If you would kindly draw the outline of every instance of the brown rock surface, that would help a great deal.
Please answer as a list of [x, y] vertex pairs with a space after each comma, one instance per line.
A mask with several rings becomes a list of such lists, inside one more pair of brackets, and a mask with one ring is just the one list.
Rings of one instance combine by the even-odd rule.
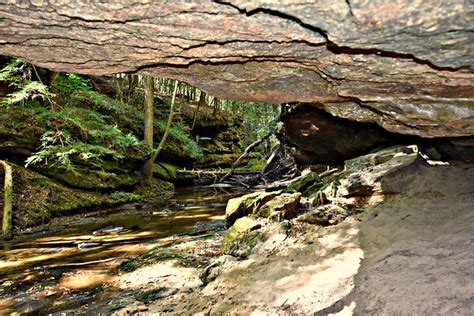
[[332, 163], [339, 163], [347, 159], [353, 158], [366, 153], [378, 147], [383, 146], [402, 141], [402, 138], [387, 132], [375, 124], [352, 122], [334, 117], [322, 110], [307, 106], [300, 106], [285, 115], [281, 118], [285, 125], [287, 143], [291, 146], [293, 155], [297, 163], [303, 164]]
[[60, 71], [70, 71], [99, 75], [107, 75], [119, 72], [136, 72], [175, 78], [188, 82], [216, 96], [235, 99], [274, 102], [317, 102], [333, 115], [359, 121], [375, 122], [390, 131], [427, 137], [474, 135], [474, 116], [473, 59], [474, 37], [472, 30], [474, 7], [471, 1], [455, 0], [411, 1], [321, 0], [313, 2], [293, 1], [284, 3], [270, 0], [193, 2], [176, 0], [164, 2], [142, 1], [123, 1], [115, 3], [35, 0], [31, 1], [8, 1], [0, 4], [0, 54], [24, 58], [38, 65]]

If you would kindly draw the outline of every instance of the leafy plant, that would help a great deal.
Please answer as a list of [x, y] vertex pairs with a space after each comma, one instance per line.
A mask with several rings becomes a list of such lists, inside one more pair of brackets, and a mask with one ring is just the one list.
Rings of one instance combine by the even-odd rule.
[[0, 71], [0, 81], [6, 82], [15, 88], [15, 91], [9, 94], [0, 101], [0, 105], [6, 106], [22, 102], [23, 103], [29, 100], [41, 99], [44, 100], [51, 98], [51, 94], [48, 87], [41, 82], [31, 80], [31, 69], [28, 67], [33, 67], [22, 61], [15, 58]]
[[143, 198], [140, 194], [136, 193], [126, 192], [117, 191], [119, 192], [113, 192], [111, 195], [111, 196], [114, 200], [119, 201], [124, 203], [135, 202], [142, 200]]

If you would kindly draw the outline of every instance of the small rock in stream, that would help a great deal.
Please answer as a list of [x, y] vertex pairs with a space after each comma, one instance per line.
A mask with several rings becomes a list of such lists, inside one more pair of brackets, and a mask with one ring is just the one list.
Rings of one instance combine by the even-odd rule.
[[107, 234], [117, 233], [121, 232], [125, 230], [125, 228], [120, 226], [110, 226], [93, 232], [92, 234], [95, 236], [99, 236]]
[[96, 248], [101, 246], [101, 243], [96, 243], [92, 242], [90, 243], [81, 243], [77, 245], [78, 249], [82, 250]]

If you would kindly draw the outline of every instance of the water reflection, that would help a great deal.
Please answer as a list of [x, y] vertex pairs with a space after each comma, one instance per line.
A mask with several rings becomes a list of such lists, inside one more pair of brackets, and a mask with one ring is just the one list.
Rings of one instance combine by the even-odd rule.
[[[242, 193], [237, 192], [220, 194], [204, 195], [201, 191], [194, 189], [183, 189], [165, 206], [149, 206], [138, 208], [131, 206], [119, 209], [100, 211], [79, 216], [64, 217], [44, 227], [45, 231], [37, 230], [21, 236], [14, 241], [0, 243], [0, 262], [0, 309], [23, 312], [43, 310], [48, 306], [52, 306], [58, 298], [71, 300], [79, 294], [74, 290], [95, 287], [113, 278], [121, 261], [177, 239], [185, 232], [193, 231], [197, 222], [223, 219], [226, 202], [231, 197]], [[31, 306], [31, 300], [45, 299], [47, 297], [50, 302], [43, 306]], [[94, 299], [94, 295], [85, 293], [86, 297]]]

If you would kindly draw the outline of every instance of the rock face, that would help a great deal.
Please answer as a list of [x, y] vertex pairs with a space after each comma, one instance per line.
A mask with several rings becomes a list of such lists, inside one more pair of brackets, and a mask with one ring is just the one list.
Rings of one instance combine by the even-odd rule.
[[334, 117], [322, 110], [306, 106], [300, 106], [283, 117], [282, 119], [285, 125], [287, 142], [292, 148], [292, 153], [297, 163], [302, 164], [324, 164], [339, 163], [343, 161], [366, 153], [375, 148], [395, 142], [401, 141], [400, 137], [391, 134], [374, 124], [352, 122]]
[[470, 0], [436, 0], [425, 2], [378, 0], [321, 0], [313, 2], [286, 2], [266, 0], [194, 2], [177, 0], [164, 2], [130, 1], [115, 3], [89, 3], [67, 0], [59, 2], [31, 1], [11, 1], [0, 4], [0, 54], [21, 57], [38, 65], [56, 70], [105, 75], [121, 72], [135, 72], [181, 79], [219, 97], [235, 99], [274, 102], [315, 102], [333, 115], [363, 122], [374, 122], [391, 131], [427, 137], [474, 135], [474, 113], [473, 62], [474, 35], [472, 31], [474, 6]]
[[[428, 165], [440, 163], [429, 160], [425, 154], [421, 153], [416, 145], [408, 146], [395, 146], [349, 160], [345, 161], [344, 171], [324, 178], [324, 185], [310, 194], [301, 203], [302, 207], [301, 214], [297, 217], [297, 221], [322, 225], [333, 225], [340, 222], [350, 215], [356, 213], [361, 206], [367, 204], [376, 204], [384, 200], [384, 196], [403, 192], [409, 183], [425, 171]], [[321, 180], [313, 179], [314, 184], [319, 185]], [[308, 183], [312, 177], [306, 177]]]

